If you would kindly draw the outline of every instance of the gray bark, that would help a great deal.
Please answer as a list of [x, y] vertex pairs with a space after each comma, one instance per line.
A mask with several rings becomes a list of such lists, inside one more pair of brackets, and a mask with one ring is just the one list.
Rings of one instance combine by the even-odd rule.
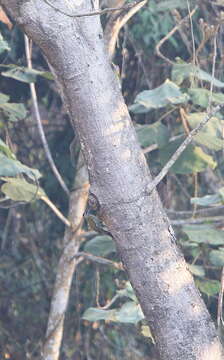
[[[117, 248], [139, 300], [144, 313], [154, 336], [161, 360], [222, 360], [222, 349], [213, 323], [195, 285], [184, 260], [176, 245], [172, 229], [162, 207], [156, 191], [149, 195], [146, 190], [151, 178], [144, 156], [136, 139], [135, 132], [117, 82], [106, 55], [99, 17], [71, 18], [55, 11], [42, 0], [0, 0], [0, 3], [25, 31], [40, 47], [54, 71], [63, 92], [64, 101], [79, 134], [82, 148], [89, 171], [91, 190], [99, 200], [102, 216], [117, 244]], [[78, 13], [91, 9], [90, 0], [80, 0], [80, 6], [69, 11]], [[67, 2], [58, 0], [56, 5], [65, 10]]]

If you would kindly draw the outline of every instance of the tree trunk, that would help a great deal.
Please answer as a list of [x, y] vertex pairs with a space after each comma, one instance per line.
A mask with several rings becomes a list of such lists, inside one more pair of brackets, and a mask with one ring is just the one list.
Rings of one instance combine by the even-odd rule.
[[[157, 345], [161, 360], [222, 360], [222, 349], [213, 323], [195, 285], [184, 260], [175, 243], [175, 238], [156, 191], [148, 195], [146, 190], [151, 178], [144, 156], [137, 141], [134, 128], [120, 91], [118, 82], [111, 68], [105, 50], [99, 16], [73, 18], [56, 11], [43, 0], [0, 0], [0, 3], [34, 41], [39, 45], [52, 68], [63, 93], [63, 100], [74, 123], [79, 135], [90, 178], [91, 191], [99, 201], [102, 216], [117, 244], [117, 248], [153, 334]], [[69, 2], [58, 0], [56, 6], [69, 13], [77, 13], [93, 11], [90, 0], [84, 0]]]

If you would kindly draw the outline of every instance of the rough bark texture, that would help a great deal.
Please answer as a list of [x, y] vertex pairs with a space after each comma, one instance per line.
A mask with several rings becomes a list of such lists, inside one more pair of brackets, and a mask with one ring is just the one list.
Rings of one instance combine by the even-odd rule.
[[[118, 250], [151, 328], [162, 360], [222, 360], [222, 350], [212, 321], [187, 269], [186, 264], [176, 245], [172, 230], [155, 191], [149, 196], [146, 189], [151, 179], [143, 154], [137, 142], [135, 132], [105, 51], [100, 21], [98, 17], [75, 19], [67, 17], [55, 11], [42, 0], [0, 0], [0, 4], [4, 5], [8, 12], [23, 28], [27, 34], [39, 45], [54, 70], [63, 91], [64, 101], [79, 134], [90, 177], [91, 189], [99, 201], [103, 218], [116, 241]], [[73, 11], [91, 10], [90, 0], [80, 0], [78, 7]], [[65, 9], [67, 2], [57, 0], [57, 5]]]

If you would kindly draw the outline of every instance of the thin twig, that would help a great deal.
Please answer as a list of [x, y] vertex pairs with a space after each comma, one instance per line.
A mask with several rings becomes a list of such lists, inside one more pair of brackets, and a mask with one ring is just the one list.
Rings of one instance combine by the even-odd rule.
[[215, 223], [220, 222], [221, 224], [224, 220], [223, 214], [222, 216], [214, 216], [199, 218], [179, 219], [181, 220], [170, 220], [171, 225], [178, 226], [184, 225], [187, 224], [199, 224], [217, 222]]
[[[194, 187], [194, 198], [198, 197], [198, 173], [194, 173], [193, 175]], [[198, 205], [195, 201], [195, 203], [193, 203], [193, 209], [192, 218], [194, 218], [197, 210]]]
[[[211, 207], [209, 207], [197, 210], [195, 214], [195, 216], [217, 216], [223, 214], [224, 214], [224, 207], [222, 204], [221, 206]], [[192, 211], [178, 211], [170, 209], [166, 209], [167, 215], [168, 213], [169, 218], [177, 218], [179, 217], [183, 219], [190, 218], [192, 217]]]
[[59, 210], [50, 200], [48, 197], [44, 196], [42, 196], [41, 199], [42, 200], [49, 206], [56, 215], [66, 226], [71, 227], [71, 222], [66, 218], [65, 217]]
[[[38, 129], [42, 143], [46, 156], [49, 162], [51, 168], [55, 176], [63, 189], [68, 196], [70, 192], [69, 191], [57, 168], [52, 157], [47, 141], [45, 135], [42, 124], [39, 110], [36, 91], [34, 83], [30, 83], [30, 88], [33, 105], [35, 118], [36, 120]], [[25, 43], [25, 48], [27, 63], [29, 69], [32, 69], [32, 64], [31, 55], [28, 36], [24, 35]]]
[[196, 51], [195, 42], [194, 31], [192, 17], [193, 14], [191, 13], [190, 8], [189, 0], [187, 0], [188, 13], [190, 22], [191, 36], [192, 40], [193, 56], [193, 62], [192, 60], [194, 67], [196, 64]]
[[218, 112], [224, 107], [224, 103], [215, 107], [210, 111], [209, 112], [198, 125], [198, 126], [193, 129], [182, 143], [175, 152], [167, 163], [163, 168], [161, 171], [155, 178], [148, 186], [147, 190], [150, 194], [167, 174], [170, 169], [186, 148], [192, 141], [193, 139], [209, 120]]
[[175, 180], [177, 184], [180, 188], [183, 194], [185, 195], [187, 199], [191, 199], [191, 196], [185, 188], [182, 183], [179, 179], [175, 174], [171, 174], [172, 178], [175, 179]]
[[176, 32], [179, 28], [189, 17], [191, 18], [194, 14], [198, 8], [197, 5], [190, 13], [179, 22], [164, 38], [162, 38], [156, 46], [156, 51], [157, 55], [167, 62], [172, 65], [176, 64], [175, 63], [163, 55], [160, 50], [161, 46]]
[[221, 286], [218, 299], [217, 319], [217, 324], [219, 331], [220, 329], [222, 324], [223, 326], [223, 303], [224, 285], [224, 267], [222, 268], [221, 277], [221, 281], [220, 279]]
[[[147, 147], [142, 150], [144, 154], [146, 154], [153, 151], [158, 149], [158, 147], [159, 149], [158, 144], [153, 144]], [[184, 136], [181, 133], [180, 135], [174, 136], [171, 138], [170, 137], [169, 143], [181, 138], [182, 137]]]
[[214, 49], [213, 53], [212, 68], [212, 79], [210, 85], [210, 94], [209, 98], [208, 109], [210, 110], [212, 105], [213, 91], [215, 75], [216, 62], [217, 54], [217, 35], [218, 27], [214, 35]]
[[68, 13], [55, 6], [48, 0], [44, 0], [44, 2], [54, 9], [56, 11], [60, 12], [60, 13], [69, 17], [76, 18], [93, 16], [106, 14], [109, 12], [113, 12], [121, 10], [126, 10], [130, 9], [138, 4], [142, 2], [146, 2], [146, 0], [139, 0], [131, 2], [126, 5], [121, 7], [111, 8], [106, 8], [102, 10], [100, 8], [99, 10], [85, 13], [73, 14]]
[[123, 270], [123, 267], [121, 263], [118, 263], [108, 259], [98, 256], [96, 256], [90, 253], [84, 252], [78, 252], [69, 260], [72, 261], [78, 257], [82, 257], [87, 259], [93, 262], [95, 262], [102, 265], [107, 265], [115, 267], [116, 269]]
[[4, 250], [6, 246], [7, 240], [9, 233], [10, 228], [13, 217], [14, 213], [13, 215], [14, 212], [12, 208], [10, 208], [8, 212], [8, 213], [5, 226], [2, 234], [1, 251], [3, 251]]

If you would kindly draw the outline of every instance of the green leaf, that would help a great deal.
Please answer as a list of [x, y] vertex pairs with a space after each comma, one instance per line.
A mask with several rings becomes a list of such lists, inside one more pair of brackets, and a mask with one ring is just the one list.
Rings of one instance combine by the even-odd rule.
[[10, 149], [0, 137], [0, 151], [4, 153], [7, 157], [12, 159], [16, 159], [15, 155], [14, 155]]
[[188, 264], [189, 269], [192, 274], [199, 277], [204, 277], [205, 275], [205, 271], [203, 267], [203, 266], [198, 265], [194, 265]]
[[115, 316], [115, 321], [123, 323], [131, 323], [136, 324], [143, 319], [144, 319], [144, 315], [141, 309], [140, 304], [135, 304], [137, 303], [133, 301], [129, 301], [122, 305], [122, 307], [118, 310], [116, 311]]
[[26, 110], [23, 104], [9, 103], [9, 98], [7, 95], [0, 93], [0, 108], [5, 114], [9, 119], [10, 121], [14, 121], [22, 119], [24, 119], [26, 115]]
[[224, 250], [223, 248], [219, 248], [219, 250], [212, 250], [209, 254], [209, 259], [212, 264], [218, 267], [223, 267], [224, 265]]
[[156, 145], [157, 143], [159, 148], [164, 146], [168, 143], [169, 139], [169, 131], [167, 127], [159, 122], [157, 122], [151, 125], [145, 125], [137, 126], [136, 129], [138, 139], [142, 147], [144, 148], [156, 143]]
[[128, 280], [125, 285], [125, 288], [120, 290], [117, 290], [117, 294], [121, 297], [127, 297], [136, 302], [137, 303], [138, 301], [135, 294], [130, 282]]
[[[223, 130], [224, 122], [217, 118], [216, 117], [212, 117], [209, 121], [203, 128], [194, 138], [195, 142], [199, 143], [201, 145], [205, 146], [211, 150], [217, 151], [223, 149], [223, 136], [222, 132]], [[201, 112], [203, 113], [193, 113], [187, 116], [187, 119], [191, 127], [191, 128], [195, 128], [205, 117], [206, 113]]]
[[142, 325], [141, 328], [141, 335], [147, 338], [150, 338], [154, 345], [155, 345], [155, 341], [153, 337], [150, 329], [148, 325]]
[[221, 204], [222, 200], [219, 194], [216, 194], [212, 195], [207, 195], [203, 197], [199, 197], [191, 198], [191, 203], [193, 204], [197, 204], [201, 206], [206, 206], [215, 205]]
[[223, 231], [217, 229], [210, 225], [184, 225], [182, 229], [188, 236], [191, 241], [197, 243], [203, 243], [213, 245], [224, 245], [224, 240]]
[[165, 106], [171, 104], [176, 104], [185, 103], [189, 98], [187, 94], [183, 94], [178, 86], [172, 82], [168, 78], [162, 85], [152, 90], [146, 90], [138, 94], [133, 105], [128, 108], [134, 113], [145, 113], [153, 109], [157, 109]]
[[[217, 164], [210, 155], [205, 154], [203, 150], [199, 147], [190, 144], [179, 157], [170, 170], [171, 172], [176, 173], [182, 174], [195, 173], [204, 171], [208, 167], [215, 168]], [[171, 142], [166, 146], [161, 149], [159, 153], [160, 155], [160, 161], [163, 167], [174, 153], [182, 142], [183, 140], [178, 139]]]
[[219, 194], [222, 200], [222, 204], [224, 201], [224, 187], [223, 187], [218, 190], [218, 194]]
[[12, 200], [17, 201], [23, 201], [28, 202], [39, 199], [44, 196], [46, 196], [44, 190], [36, 185], [31, 184], [24, 180], [25, 179], [13, 178], [6, 178], [7, 182], [2, 185], [1, 190], [2, 192]]
[[92, 308], [88, 308], [84, 313], [82, 317], [82, 319], [87, 320], [93, 322], [101, 320], [106, 320], [115, 321], [114, 318], [114, 317], [116, 310], [106, 310], [90, 307]]
[[220, 289], [220, 282], [216, 280], [202, 280], [196, 279], [195, 282], [200, 291], [208, 296], [213, 296], [219, 293]]
[[104, 320], [116, 322], [127, 323], [131, 323], [135, 324], [137, 323], [144, 318], [140, 305], [132, 301], [129, 301], [122, 305], [120, 309], [106, 310], [94, 308], [90, 308], [85, 311], [82, 317], [84, 319], [90, 321], [95, 321]]
[[1, 33], [0, 34], [0, 54], [4, 52], [5, 51], [9, 51], [10, 49], [9, 45], [8, 44], [4, 39]]
[[182, 9], [186, 9], [187, 7], [187, 2], [183, 2], [182, 0], [167, 0], [159, 3], [158, 4], [156, 7], [157, 11], [170, 11], [170, 10], [179, 8]]
[[[198, 105], [202, 107], [207, 108], [208, 106], [211, 95], [211, 94], [210, 90], [201, 88], [192, 88], [188, 90], [188, 95], [189, 93], [192, 102], [196, 105]], [[212, 103], [216, 104], [220, 104], [224, 103], [224, 94], [222, 93], [213, 93], [212, 96]]]
[[105, 235], [101, 236], [97, 236], [92, 239], [86, 243], [84, 247], [84, 251], [99, 256], [106, 256], [111, 253], [114, 252], [116, 252], [116, 249], [114, 241], [112, 238], [112, 237]]
[[40, 172], [36, 169], [33, 169], [23, 164], [17, 160], [9, 158], [3, 154], [1, 152], [0, 154], [0, 176], [3, 177], [14, 177], [22, 173], [27, 175], [30, 179], [34, 180], [40, 178], [41, 176]]
[[10, 103], [6, 103], [4, 104], [0, 104], [0, 107], [5, 113], [9, 118], [10, 121], [14, 121], [21, 120], [25, 118], [27, 112], [25, 106], [22, 104]]
[[214, 86], [222, 88], [224, 87], [224, 83], [215, 78], [210, 74], [202, 70], [198, 67], [190, 63], [186, 63], [182, 62], [183, 63], [177, 63], [173, 66], [171, 78], [177, 85], [181, 85], [184, 80], [188, 78], [192, 79], [195, 78], [211, 83], [212, 82]]
[[10, 69], [0, 74], [6, 77], [12, 78], [19, 81], [27, 83], [31, 83], [36, 81], [37, 77], [37, 76], [41, 76], [49, 80], [53, 80], [54, 79], [52, 74], [49, 72], [43, 71], [39, 71], [34, 69], [30, 69], [25, 67], [20, 67], [13, 65], [12, 65], [3, 66], [8, 68]]
[[2, 93], [0, 93], [0, 105], [8, 102], [10, 98], [8, 98], [10, 97]]

